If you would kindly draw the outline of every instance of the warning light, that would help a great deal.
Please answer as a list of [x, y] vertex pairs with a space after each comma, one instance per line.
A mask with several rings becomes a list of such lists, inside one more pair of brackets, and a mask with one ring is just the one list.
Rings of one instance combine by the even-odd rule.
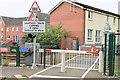
[[36, 16], [36, 18], [39, 18], [39, 16]]

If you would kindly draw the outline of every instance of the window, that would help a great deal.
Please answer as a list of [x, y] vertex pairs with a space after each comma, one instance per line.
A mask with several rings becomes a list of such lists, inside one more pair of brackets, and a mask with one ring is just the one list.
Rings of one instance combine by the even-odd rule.
[[13, 41], [15, 41], [15, 36], [13, 34]]
[[16, 27], [16, 31], [19, 31], [19, 29], [20, 28]]
[[107, 24], [106, 29], [106, 31], [110, 31], [111, 29], [111, 28], [110, 24]]
[[116, 18], [114, 16], [113, 20], [113, 24], [115, 24], [115, 22]]
[[70, 11], [76, 13], [77, 13], [76, 8], [78, 8], [74, 5], [70, 4]]
[[9, 28], [7, 28], [7, 32], [9, 32]]
[[17, 40], [17, 35], [16, 37], [16, 42]]
[[109, 16], [106, 16], [106, 21], [108, 24], [109, 20]]
[[0, 24], [2, 24], [2, 21], [0, 21]]
[[1, 34], [3, 34], [3, 28], [1, 28]]
[[10, 39], [10, 36], [8, 34], [7, 39]]
[[12, 27], [12, 31], [14, 31], [14, 27]]
[[100, 43], [101, 39], [100, 34], [100, 30], [97, 30], [96, 33], [96, 43]]
[[88, 40], [90, 40], [91, 42], [92, 38], [92, 30], [89, 29], [88, 32]]
[[88, 19], [91, 20], [92, 20], [92, 16], [93, 12], [89, 11], [88, 14]]
[[1, 36], [1, 41], [3, 41], [3, 36]]

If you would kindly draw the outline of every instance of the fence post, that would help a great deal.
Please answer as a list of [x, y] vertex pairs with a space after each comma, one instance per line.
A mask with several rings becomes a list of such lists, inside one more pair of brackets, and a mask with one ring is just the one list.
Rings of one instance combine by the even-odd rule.
[[54, 53], [54, 65], [56, 65], [56, 53]]
[[105, 47], [104, 56], [104, 76], [106, 73], [106, 62], [107, 50], [107, 34], [105, 34], [105, 45], [104, 49]]
[[99, 72], [103, 72], [103, 52], [101, 50], [99, 53]]
[[113, 47], [114, 41], [113, 43], [114, 37], [113, 39], [114, 35], [113, 37], [114, 34], [113, 33], [109, 35], [109, 45], [108, 58], [108, 66], [109, 72], [109, 76], [113, 76], [114, 75], [113, 72], [113, 59], [114, 49], [114, 45]]
[[2, 61], [1, 53], [0, 51], [0, 65], [0, 67], [2, 63], [1, 62], [2, 62], [1, 59]]
[[93, 47], [91, 47], [91, 52], [93, 52]]
[[41, 51], [41, 65], [42, 63], [42, 55], [43, 53]]
[[16, 49], [16, 66], [20, 66], [20, 57], [19, 46], [17, 46]]
[[61, 72], [65, 72], [65, 52], [61, 52], [63, 53], [60, 55], [62, 55], [61, 60], [62, 61], [61, 68]]
[[45, 50], [47, 49], [44, 49], [44, 70], [46, 67], [45, 63], [46, 65], [46, 51]]
[[54, 53], [50, 52], [50, 65], [53, 65], [53, 54]]

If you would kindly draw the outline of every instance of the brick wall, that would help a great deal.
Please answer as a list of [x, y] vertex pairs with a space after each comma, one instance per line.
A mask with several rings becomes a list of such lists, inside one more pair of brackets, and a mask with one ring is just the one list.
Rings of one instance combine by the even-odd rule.
[[100, 50], [101, 52], [102, 48], [102, 45], [91, 45], [87, 44], [89, 45], [79, 45], [80, 50], [83, 51], [99, 51]]
[[84, 43], [84, 13], [85, 13], [83, 9], [79, 7], [75, 6], [74, 7], [74, 11], [73, 9], [73, 5], [69, 4], [71, 3], [63, 2], [59, 7], [52, 12], [50, 14], [50, 23], [51, 25], [55, 25], [55, 26], [59, 24], [59, 23], [63, 24], [63, 27], [62, 28], [66, 30], [68, 32], [69, 32], [70, 37], [78, 37], [79, 43], [82, 44]]
[[[0, 18], [0, 39], [1, 41], [1, 36], [3, 36], [3, 41], [5, 41], [5, 25], [1, 17]], [[1, 32], [1, 28], [3, 28], [3, 35]]]
[[66, 49], [71, 50], [73, 49], [73, 40], [78, 40], [78, 38], [72, 37], [62, 37], [61, 40], [61, 49], [66, 50]]

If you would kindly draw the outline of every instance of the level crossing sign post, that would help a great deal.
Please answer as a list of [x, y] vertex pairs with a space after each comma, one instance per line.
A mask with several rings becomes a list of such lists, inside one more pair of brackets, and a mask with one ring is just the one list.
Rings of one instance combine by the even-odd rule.
[[[29, 11], [30, 12], [34, 14], [34, 19], [33, 17], [34, 21], [23, 21], [23, 32], [28, 32], [26, 33], [32, 32], [34, 36], [35, 35], [37, 34], [35, 33], [44, 33], [45, 31], [45, 21], [37, 21], [37, 12], [41, 12], [40, 8], [37, 3], [38, 2], [34, 1]], [[37, 68], [36, 59], [35, 60], [36, 56], [36, 35], [34, 38], [33, 44], [34, 43], [33, 51], [34, 50], [33, 56], [33, 60], [32, 69]]]

